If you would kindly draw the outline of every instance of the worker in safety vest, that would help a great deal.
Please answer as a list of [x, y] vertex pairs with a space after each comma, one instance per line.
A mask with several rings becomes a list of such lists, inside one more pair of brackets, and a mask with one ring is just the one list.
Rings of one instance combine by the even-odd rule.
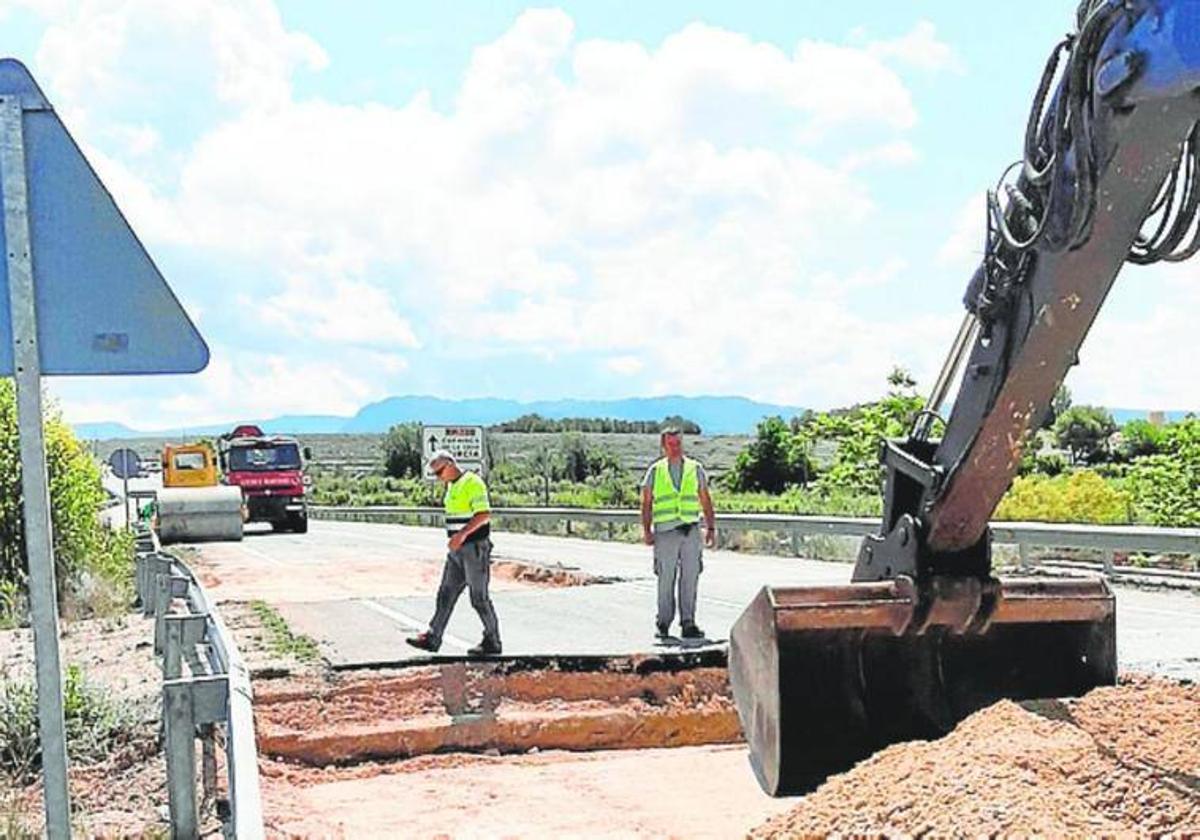
[[654, 571], [657, 576], [657, 637], [667, 639], [675, 614], [677, 580], [682, 637], [690, 639], [705, 637], [695, 620], [699, 576], [702, 570], [702, 546], [699, 527], [700, 515], [703, 510], [706, 534], [704, 544], [714, 549], [716, 545], [715, 515], [705, 472], [700, 463], [684, 456], [682, 434], [678, 428], [668, 428], [662, 432], [660, 439], [664, 456], [649, 467], [642, 482], [641, 516], [644, 542], [653, 546]]
[[490, 539], [490, 509], [487, 488], [483, 479], [475, 473], [460, 469], [453, 454], [441, 448], [432, 455], [429, 469], [446, 487], [444, 501], [445, 521], [448, 537], [448, 552], [436, 600], [435, 612], [427, 632], [405, 639], [410, 646], [433, 652], [440, 648], [444, 631], [456, 603], [464, 587], [469, 589], [471, 603], [483, 622], [483, 638], [479, 645], [468, 650], [469, 656], [498, 655], [502, 650], [497, 616], [488, 592], [492, 543]]

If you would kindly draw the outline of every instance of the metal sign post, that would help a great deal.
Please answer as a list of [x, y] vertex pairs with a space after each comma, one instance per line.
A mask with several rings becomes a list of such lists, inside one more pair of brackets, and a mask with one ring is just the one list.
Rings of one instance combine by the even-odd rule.
[[3, 185], [3, 219], [17, 404], [24, 507], [24, 538], [27, 558], [31, 620], [34, 633], [38, 703], [47, 834], [51, 840], [70, 838], [70, 812], [67, 776], [67, 760], [58, 633], [58, 621], [49, 492], [42, 420], [41, 375], [31, 246], [30, 242], [22, 107], [20, 97], [0, 97], [0, 181]]
[[132, 529], [132, 521], [130, 511], [129, 477], [140, 475], [140, 459], [136, 452], [127, 448], [122, 448], [114, 451], [109, 458], [109, 464], [116, 476], [122, 479], [126, 527], [127, 531]]

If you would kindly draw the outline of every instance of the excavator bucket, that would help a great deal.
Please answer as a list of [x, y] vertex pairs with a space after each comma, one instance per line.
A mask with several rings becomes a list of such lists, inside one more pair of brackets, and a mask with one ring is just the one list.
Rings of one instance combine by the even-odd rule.
[[1099, 685], [1116, 683], [1115, 610], [1113, 595], [1103, 580], [1008, 579], [1003, 582], [935, 579], [927, 597], [920, 597], [908, 577], [891, 581], [828, 587], [763, 588], [736, 623], [731, 634], [729, 670], [732, 688], [756, 777], [770, 795], [794, 795], [812, 790], [831, 774], [842, 772], [887, 744], [943, 735], [967, 715], [1002, 698], [1025, 699], [1078, 696]]

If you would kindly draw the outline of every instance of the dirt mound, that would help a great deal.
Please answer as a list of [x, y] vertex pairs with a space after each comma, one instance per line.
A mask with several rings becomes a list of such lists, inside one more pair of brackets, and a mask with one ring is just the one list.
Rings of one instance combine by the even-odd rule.
[[1096, 690], [1078, 701], [1000, 702], [966, 719], [949, 735], [933, 742], [914, 742], [890, 747], [846, 773], [833, 777], [791, 810], [752, 830], [751, 838], [842, 835], [864, 837], [906, 835], [1065, 835], [1194, 833], [1200, 830], [1200, 688], [1156, 679], [1136, 677], [1116, 687]]

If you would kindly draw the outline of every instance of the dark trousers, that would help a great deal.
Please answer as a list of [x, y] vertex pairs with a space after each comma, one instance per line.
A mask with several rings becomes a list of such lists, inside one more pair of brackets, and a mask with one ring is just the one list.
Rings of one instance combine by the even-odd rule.
[[440, 641], [456, 603], [464, 588], [469, 588], [470, 603], [482, 620], [485, 638], [500, 642], [498, 620], [489, 593], [491, 541], [487, 538], [464, 544], [459, 550], [448, 553], [437, 595], [435, 614], [430, 623], [431, 633]]

